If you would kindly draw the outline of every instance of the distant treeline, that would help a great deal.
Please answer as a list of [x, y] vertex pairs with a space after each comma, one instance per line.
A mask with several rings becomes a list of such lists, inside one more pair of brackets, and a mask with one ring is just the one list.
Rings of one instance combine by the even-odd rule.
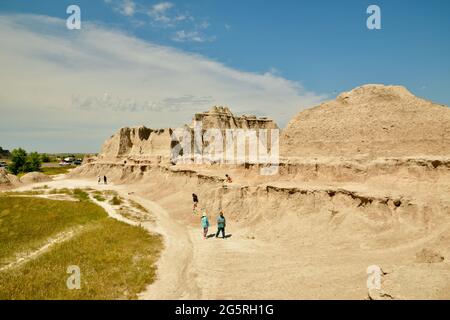
[[[76, 153], [39, 153], [39, 154], [41, 158], [42, 162], [46, 163], [51, 162], [58, 162], [65, 158], [69, 158], [68, 157], [76, 159], [81, 159], [81, 160], [86, 156], [91, 156], [96, 154]], [[10, 159], [11, 157], [11, 152], [8, 150], [4, 149], [0, 146], [0, 158], [3, 159]]]
[[65, 153], [51, 154], [34, 152], [28, 153], [22, 148], [14, 149], [11, 153], [8, 151], [0, 148], [1, 151], [9, 154], [7, 158], [11, 161], [7, 167], [8, 171], [14, 174], [18, 174], [30, 172], [41, 171], [42, 163], [59, 162], [65, 158], [79, 159], [82, 160], [87, 154], [74, 153]]
[[6, 150], [1, 147], [0, 148], [0, 158], [10, 158], [11, 154], [9, 150]]

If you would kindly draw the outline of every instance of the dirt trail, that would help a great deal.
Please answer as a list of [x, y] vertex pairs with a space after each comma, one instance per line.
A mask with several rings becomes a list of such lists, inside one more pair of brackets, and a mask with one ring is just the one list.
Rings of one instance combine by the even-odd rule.
[[139, 299], [196, 299], [200, 298], [200, 293], [195, 281], [196, 273], [192, 271], [193, 255], [193, 244], [185, 226], [170, 218], [169, 214], [157, 204], [151, 201], [142, 198], [138, 196], [130, 196], [131, 199], [137, 201], [156, 216], [156, 223], [157, 227], [153, 230], [163, 235], [165, 240], [165, 248], [161, 257], [158, 263], [158, 280], [139, 295]]
[[46, 252], [51, 249], [54, 245], [62, 243], [69, 240], [82, 231], [82, 228], [75, 228], [75, 229], [62, 232], [51, 238], [47, 239], [46, 244], [34, 251], [21, 254], [17, 254], [18, 258], [14, 261], [5, 266], [1, 267], [0, 271], [4, 271], [9, 269], [16, 268], [24, 264], [33, 259], [35, 259]]
[[[96, 181], [72, 179], [61, 179], [44, 183], [50, 188], [91, 188], [97, 190], [113, 190], [118, 192], [121, 197], [138, 202], [153, 214], [155, 218], [155, 223], [147, 222], [141, 223], [128, 219], [117, 213], [110, 204], [92, 199], [95, 203], [104, 208], [111, 217], [132, 225], [140, 225], [150, 232], [155, 232], [163, 235], [165, 247], [157, 264], [158, 270], [158, 279], [139, 295], [139, 299], [205, 299], [216, 298], [229, 299], [237, 297], [253, 297], [258, 298], [269, 297], [270, 293], [265, 290], [254, 291], [249, 283], [257, 281], [264, 285], [265, 271], [265, 266], [255, 267], [255, 252], [260, 252], [262, 261], [270, 258], [270, 253], [266, 253], [258, 247], [262, 245], [258, 241], [246, 239], [242, 234], [231, 229], [226, 231], [231, 237], [227, 239], [220, 239], [210, 238], [206, 240], [202, 238], [200, 228], [195, 228], [171, 217], [169, 213], [158, 204], [142, 197], [137, 194], [138, 188], [127, 185], [99, 185]], [[28, 190], [44, 184], [39, 183], [17, 189], [17, 191]], [[238, 275], [244, 273], [248, 279], [239, 280]], [[215, 233], [215, 227], [211, 227], [210, 234]], [[232, 273], [237, 277], [229, 277]]]

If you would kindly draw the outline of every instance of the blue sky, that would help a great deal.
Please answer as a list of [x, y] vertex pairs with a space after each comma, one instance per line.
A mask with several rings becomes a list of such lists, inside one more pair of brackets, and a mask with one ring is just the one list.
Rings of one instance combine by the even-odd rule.
[[[274, 117], [283, 127], [293, 114], [315, 102], [333, 98], [339, 93], [367, 83], [397, 84], [405, 86], [416, 95], [444, 104], [450, 105], [450, 2], [434, 0], [428, 1], [411, 1], [401, 0], [379, 1], [348, 0], [342, 1], [220, 1], [206, 0], [184, 1], [105, 0], [63, 1], [58, 0], [26, 1], [1, 0], [0, 13], [4, 18], [20, 14], [45, 16], [59, 18], [61, 22], [68, 17], [65, 11], [68, 5], [75, 4], [81, 6], [83, 29], [76, 32], [80, 35], [86, 32], [84, 26], [91, 24], [103, 30], [113, 30], [130, 38], [154, 45], [174, 53], [218, 63], [230, 72], [238, 72], [250, 87], [260, 86], [260, 81], [286, 81], [287, 86], [299, 87], [298, 101], [293, 98], [291, 108], [282, 111], [279, 120], [276, 113], [267, 108], [263, 110], [258, 109], [258, 101], [245, 96], [219, 97], [206, 91], [193, 93], [195, 103], [201, 98], [205, 101], [228, 103], [233, 102], [239, 112], [253, 112]], [[366, 28], [367, 8], [371, 4], [377, 4], [381, 9], [382, 30], [370, 30]], [[171, 126], [168, 114], [161, 113], [149, 115], [146, 125]], [[52, 147], [44, 141], [51, 135], [50, 131], [36, 144], [39, 149], [54, 151], [67, 147], [63, 142], [54, 141]], [[191, 93], [180, 84], [160, 99], [179, 99]], [[135, 125], [112, 116], [115, 120], [104, 126], [96, 144], [116, 125]], [[79, 141], [69, 147], [79, 149], [88, 144], [85, 150], [73, 151], [95, 151], [94, 142]], [[8, 139], [9, 143], [0, 140], [0, 145], [12, 147], [30, 140], [25, 137]], [[46, 31], [40, 31], [37, 19], [33, 28], [26, 32], [46, 37]], [[71, 93], [91, 98], [101, 96], [102, 92], [77, 92]], [[0, 100], [0, 108], [12, 107], [13, 102]], [[173, 126], [186, 122], [187, 112]], [[52, 123], [43, 123], [35, 129], [52, 127]], [[265, 79], [246, 80], [253, 75], [260, 75]], [[234, 90], [228, 82], [218, 87]], [[55, 41], [61, 43], [66, 36], [62, 35]], [[59, 28], [57, 24], [49, 24], [50, 28]], [[283, 88], [273, 96], [284, 94]], [[247, 83], [255, 80], [259, 85]], [[282, 97], [274, 100], [285, 102]], [[116, 99], [126, 96], [117, 94]], [[33, 144], [26, 142], [29, 149]], [[74, 131], [78, 124], [73, 124]]]

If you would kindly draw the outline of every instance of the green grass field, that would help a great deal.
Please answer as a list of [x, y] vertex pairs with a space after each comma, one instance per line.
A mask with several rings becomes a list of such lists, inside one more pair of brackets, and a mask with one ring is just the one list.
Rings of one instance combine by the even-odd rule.
[[[71, 169], [78, 167], [76, 166], [71, 165], [69, 166], [42, 166], [40, 172], [44, 173], [44, 174], [52, 176], [53, 175], [64, 174], [68, 173]], [[19, 178], [25, 175], [26, 173], [27, 172], [22, 172], [17, 174], [17, 178], [18, 176]]]
[[[0, 271], [0, 299], [132, 299], [155, 279], [155, 263], [163, 246], [160, 236], [150, 234], [142, 228], [128, 225], [108, 217], [104, 210], [86, 199], [82, 189], [73, 193], [82, 201], [64, 201], [27, 197], [16, 197], [0, 196], [0, 269], [17, 258], [17, 254], [31, 252], [40, 248], [51, 239], [62, 232], [76, 229], [74, 237], [48, 248], [49, 250], [19, 266]], [[70, 274], [66, 273], [69, 265], [77, 265], [81, 272], [81, 289], [69, 290], [65, 284]]]
[[47, 175], [52, 175], [65, 174], [69, 172], [69, 170], [74, 168], [77, 166], [65, 166], [51, 167], [47, 167], [43, 166], [42, 168], [41, 166], [41, 172]]

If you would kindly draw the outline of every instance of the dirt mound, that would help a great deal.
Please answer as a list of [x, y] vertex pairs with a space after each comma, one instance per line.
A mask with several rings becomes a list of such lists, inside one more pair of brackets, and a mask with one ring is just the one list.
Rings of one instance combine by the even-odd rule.
[[9, 174], [8, 173], [5, 168], [0, 168], [0, 189], [7, 189], [15, 187], [21, 184], [19, 180], [15, 175]]
[[434, 104], [411, 94], [406, 88], [399, 86], [365, 85], [348, 92], [343, 93], [334, 100], [324, 103], [319, 106], [301, 112], [291, 120], [281, 137], [281, 155], [288, 157], [308, 157], [315, 156], [362, 158], [420, 156], [450, 156], [450, 107]]
[[0, 168], [0, 186], [11, 186], [11, 182], [5, 169], [4, 168]]
[[21, 177], [20, 180], [23, 183], [36, 183], [49, 181], [53, 180], [50, 177], [42, 173], [38, 172], [30, 172]]

